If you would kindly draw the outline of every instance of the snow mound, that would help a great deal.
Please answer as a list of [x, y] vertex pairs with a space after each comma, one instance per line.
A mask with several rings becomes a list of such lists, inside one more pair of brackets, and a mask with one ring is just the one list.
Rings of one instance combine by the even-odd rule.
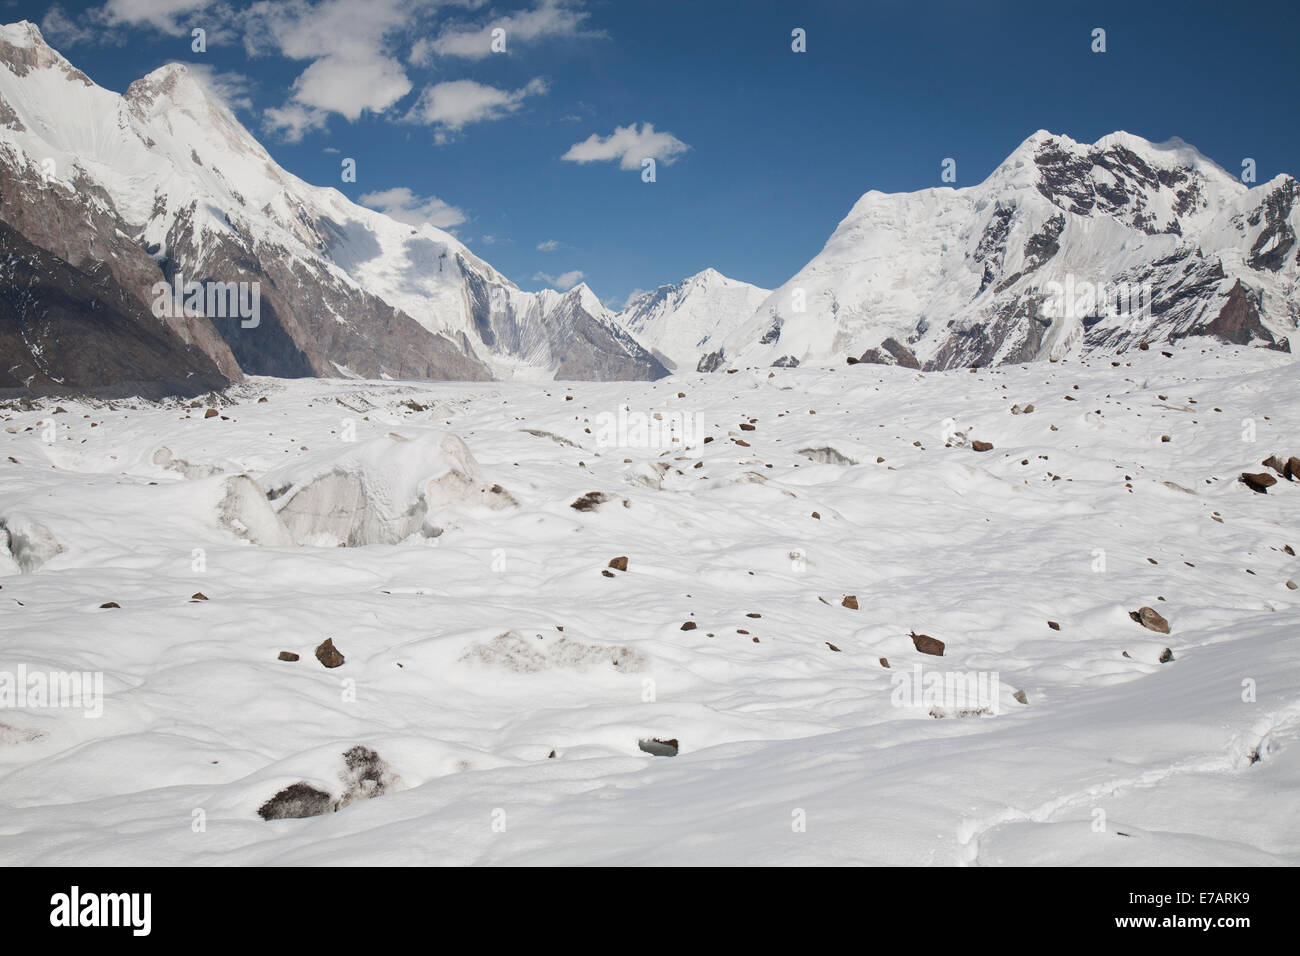
[[453, 433], [410, 439], [391, 432], [383, 437], [339, 449], [328, 449], [263, 475], [261, 483], [278, 519], [295, 543], [322, 546], [357, 546], [398, 543], [417, 533], [426, 538], [439, 537], [442, 529], [431, 520], [441, 508], [483, 508], [499, 510], [515, 506], [517, 501], [499, 485], [488, 481], [464, 442]]
[[57, 555], [65, 551], [64, 547], [44, 524], [21, 516], [10, 516], [0, 519], [0, 540], [22, 573], [32, 573]]

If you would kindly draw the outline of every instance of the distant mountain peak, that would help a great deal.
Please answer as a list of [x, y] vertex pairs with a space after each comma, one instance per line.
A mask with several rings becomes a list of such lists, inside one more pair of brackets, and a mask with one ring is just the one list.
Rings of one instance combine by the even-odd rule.
[[[861, 357], [865, 362], [899, 354], [930, 369], [1029, 361], [1200, 335], [1286, 350], [1300, 320], [1300, 283], [1300, 187], [1287, 175], [1251, 188], [1180, 138], [1157, 143], [1123, 130], [1088, 144], [1040, 129], [1025, 139], [985, 181], [966, 187], [888, 194], [872, 190], [857, 201], [818, 256], [769, 297], [722, 345], [727, 364], [797, 364]], [[1065, 283], [1090, 292], [1062, 309], [1054, 289]], [[1114, 289], [1140, 292], [1140, 308], [1114, 308]]]

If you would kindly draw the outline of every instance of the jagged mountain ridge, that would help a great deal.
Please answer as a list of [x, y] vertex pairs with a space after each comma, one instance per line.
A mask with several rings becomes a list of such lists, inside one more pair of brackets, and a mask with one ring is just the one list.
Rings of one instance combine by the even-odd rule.
[[[232, 378], [241, 374], [481, 379], [519, 374], [541, 377], [654, 378], [667, 371], [625, 334], [585, 286], [564, 293], [525, 293], [449, 234], [428, 225], [415, 228], [349, 201], [336, 189], [312, 186], [284, 171], [191, 70], [172, 63], [131, 84], [124, 96], [98, 87], [46, 43], [35, 26], [25, 22], [0, 28], [0, 216], [32, 241], [72, 263], [103, 261], [127, 291], [146, 302], [153, 282], [180, 274], [187, 280], [258, 281], [261, 289], [262, 319], [254, 329], [226, 319], [181, 320], [182, 336], [202, 349]], [[66, 230], [68, 222], [86, 222], [92, 229]]]
[[[857, 359], [935, 369], [1058, 358], [1199, 334], [1286, 350], [1300, 320], [1300, 264], [1295, 235], [1300, 223], [1296, 181], [1286, 174], [1250, 188], [1178, 139], [1161, 145], [1121, 131], [1086, 145], [1040, 130], [1028, 138], [997, 170], [977, 186], [892, 194], [869, 191], [855, 205], [818, 256], [772, 294], [699, 366], [703, 370], [729, 365], [789, 365]], [[1090, 314], [1082, 294], [1063, 310], [1060, 288], [1082, 289], [1083, 285], [1146, 290], [1150, 308], [1135, 307], [1120, 315]]]

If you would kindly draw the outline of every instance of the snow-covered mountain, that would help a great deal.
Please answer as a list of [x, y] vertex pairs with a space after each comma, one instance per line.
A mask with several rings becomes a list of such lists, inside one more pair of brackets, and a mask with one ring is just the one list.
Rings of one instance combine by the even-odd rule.
[[415, 228], [353, 203], [337, 190], [309, 185], [281, 168], [194, 72], [179, 64], [169, 64], [134, 82], [123, 96], [99, 87], [44, 42], [37, 27], [25, 21], [0, 28], [0, 218], [29, 240], [81, 269], [102, 262], [126, 291], [147, 306], [158, 280], [260, 282], [260, 320], [252, 328], [229, 318], [166, 319], [183, 339], [205, 352], [228, 377], [256, 374], [474, 379], [523, 374], [542, 377], [652, 378], [665, 374], [663, 367], [629, 337], [584, 286], [563, 294], [523, 292], [451, 235], [428, 225]]
[[[1300, 320], [1299, 186], [1289, 175], [1250, 188], [1180, 140], [1158, 145], [1123, 132], [1086, 145], [1043, 131], [1033, 134], [979, 186], [863, 195], [816, 258], [772, 293], [706, 270], [680, 283], [637, 296], [615, 317], [584, 284], [565, 292], [525, 292], [449, 234], [428, 224], [416, 228], [354, 203], [336, 189], [311, 185], [282, 169], [195, 72], [175, 63], [153, 71], [120, 95], [97, 86], [45, 42], [36, 26], [25, 22], [0, 27], [0, 221], [25, 264], [6, 273], [0, 333], [7, 345], [1, 387], [119, 385], [168, 367], [195, 389], [250, 375], [435, 379], [651, 379], [676, 371], [852, 360], [939, 368], [1027, 361], [1207, 334], [1229, 342], [1287, 349]], [[206, 314], [150, 321], [154, 284], [161, 280], [259, 284], [261, 314], [255, 324]], [[75, 302], [90, 310], [110, 301], [125, 351], [104, 334], [72, 335], [72, 326], [50, 319]], [[47, 253], [71, 267], [65, 290], [29, 287]]]
[[1287, 349], [1300, 317], [1300, 258], [1295, 239], [1300, 223], [1297, 181], [1286, 174], [1251, 188], [1178, 139], [1160, 145], [1121, 131], [1089, 145], [1039, 130], [981, 184], [966, 188], [943, 187], [902, 194], [865, 193], [838, 227], [820, 254], [758, 306], [704, 365], [787, 365], [854, 359], [941, 368], [1018, 362], [1206, 334], [1231, 342]]
[[676, 284], [665, 285], [633, 296], [616, 316], [616, 320], [647, 348], [669, 369], [675, 371], [694, 371], [701, 358], [717, 349], [722, 341], [754, 312], [771, 292], [725, 276], [713, 269], [709, 268]]

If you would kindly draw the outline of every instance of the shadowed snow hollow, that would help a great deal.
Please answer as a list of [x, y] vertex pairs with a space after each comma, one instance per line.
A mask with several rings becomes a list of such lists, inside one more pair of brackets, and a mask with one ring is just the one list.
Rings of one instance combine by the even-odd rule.
[[463, 440], [453, 434], [409, 439], [391, 432], [384, 437], [338, 450], [329, 449], [265, 474], [260, 483], [285, 529], [295, 543], [323, 546], [356, 546], [397, 543], [417, 533], [425, 537], [438, 537], [442, 529], [430, 520], [439, 509], [477, 507], [499, 510], [518, 504], [501, 486], [488, 481]]

